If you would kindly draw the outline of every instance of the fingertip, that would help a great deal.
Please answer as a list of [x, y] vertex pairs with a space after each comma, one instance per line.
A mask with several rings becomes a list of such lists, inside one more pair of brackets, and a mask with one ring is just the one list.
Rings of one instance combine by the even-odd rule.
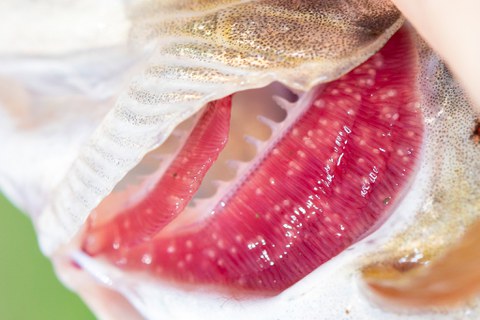
[[462, 0], [458, 1], [442, 0], [424, 0], [420, 1], [406, 0], [392, 0], [416, 29], [419, 33], [430, 45], [447, 63], [463, 85], [473, 102], [480, 110], [480, 90], [478, 90], [480, 83], [480, 39], [478, 35], [480, 32], [480, 1], [476, 0]]

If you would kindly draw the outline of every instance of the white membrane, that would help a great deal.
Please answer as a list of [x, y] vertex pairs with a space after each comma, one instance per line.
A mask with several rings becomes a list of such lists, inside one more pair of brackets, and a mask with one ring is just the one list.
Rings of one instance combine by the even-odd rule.
[[42, 55], [61, 54], [77, 51], [81, 51], [108, 46], [113, 46], [125, 43], [130, 24], [127, 18], [121, 1], [113, 0], [84, 0], [80, 1], [70, 0], [1, 0], [0, 5], [0, 56], [15, 55], [38, 56]]

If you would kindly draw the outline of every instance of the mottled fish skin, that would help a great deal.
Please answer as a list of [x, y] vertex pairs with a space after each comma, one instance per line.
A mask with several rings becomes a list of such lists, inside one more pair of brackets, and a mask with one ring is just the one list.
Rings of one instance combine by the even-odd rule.
[[382, 46], [403, 21], [398, 11], [388, 2], [330, 1], [224, 1], [213, 4], [204, 2], [146, 2], [134, 11], [150, 13], [146, 16], [133, 15], [132, 42], [152, 50], [143, 70], [136, 75], [97, 129], [57, 188], [38, 223], [41, 244], [44, 251], [49, 254], [73, 237], [90, 213], [128, 171], [149, 151], [163, 142], [176, 125], [196, 112], [208, 102], [241, 90], [262, 87], [274, 81], [279, 81], [297, 90], [307, 90], [316, 84], [337, 78], [368, 58]]

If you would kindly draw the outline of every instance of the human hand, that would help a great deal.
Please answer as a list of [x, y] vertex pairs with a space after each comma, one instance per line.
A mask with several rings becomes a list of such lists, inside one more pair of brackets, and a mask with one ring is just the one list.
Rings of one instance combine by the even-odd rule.
[[480, 80], [480, 38], [479, 34], [480, 28], [480, 19], [478, 15], [480, 11], [480, 2], [473, 0], [452, 1], [446, 0], [425, 0], [421, 1], [401, 0], [393, 0], [393, 1], [424, 38], [445, 60], [453, 72], [465, 88], [473, 103], [480, 109], [480, 92], [479, 88]]

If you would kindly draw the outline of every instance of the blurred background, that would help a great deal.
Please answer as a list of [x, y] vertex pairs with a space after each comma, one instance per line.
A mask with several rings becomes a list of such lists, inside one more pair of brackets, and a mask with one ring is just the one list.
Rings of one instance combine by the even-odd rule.
[[85, 320], [96, 319], [78, 297], [63, 286], [56, 277], [49, 261], [40, 252], [32, 225], [27, 217], [11, 205], [0, 193], [0, 320], [62, 320], [66, 319], [73, 320], [81, 319]]

